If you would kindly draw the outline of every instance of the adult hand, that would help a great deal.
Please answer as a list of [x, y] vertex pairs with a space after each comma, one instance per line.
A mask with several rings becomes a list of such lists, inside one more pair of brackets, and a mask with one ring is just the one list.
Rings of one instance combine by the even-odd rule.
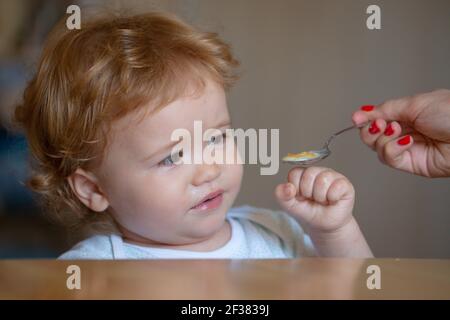
[[366, 105], [352, 115], [353, 122], [358, 125], [370, 120], [370, 125], [360, 128], [360, 135], [363, 142], [377, 152], [380, 160], [391, 167], [425, 177], [450, 177], [450, 90], [441, 89], [431, 92], [387, 101], [378, 106]]

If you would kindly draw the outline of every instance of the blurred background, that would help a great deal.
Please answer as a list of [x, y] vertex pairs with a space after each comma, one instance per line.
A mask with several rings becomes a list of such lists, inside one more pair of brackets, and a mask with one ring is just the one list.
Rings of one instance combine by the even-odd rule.
[[[44, 219], [33, 195], [24, 186], [28, 171], [29, 154], [22, 134], [11, 127], [10, 117], [15, 104], [20, 101], [24, 86], [33, 75], [45, 37], [56, 21], [66, 14], [66, 8], [71, 4], [80, 5], [83, 20], [83, 10], [123, 9], [132, 12], [159, 10], [173, 12], [201, 29], [218, 32], [233, 48], [235, 54], [242, 63], [242, 79], [227, 97], [233, 121], [236, 128], [280, 128], [280, 154], [321, 146], [330, 134], [351, 124], [351, 113], [362, 104], [377, 104], [389, 99], [442, 88], [450, 88], [450, 0], [399, 0], [393, 1], [339, 0], [234, 0], [230, 1], [210, 0], [159, 1], [129, 0], [104, 1], [0, 0], [0, 258], [54, 258], [74, 244], [63, 230]], [[425, 258], [450, 258], [450, 179], [426, 179], [393, 170], [379, 163], [375, 154], [360, 142], [357, 131], [343, 135], [333, 143], [333, 155], [322, 163], [346, 175], [354, 184], [357, 196], [355, 214], [368, 241], [377, 257]], [[279, 174], [272, 176], [261, 176], [259, 165], [247, 165], [241, 191], [236, 203], [279, 209], [273, 194], [274, 187], [286, 178], [290, 166], [281, 164]], [[382, 30], [368, 30], [366, 26], [366, 9], [371, 3], [381, 6]]]

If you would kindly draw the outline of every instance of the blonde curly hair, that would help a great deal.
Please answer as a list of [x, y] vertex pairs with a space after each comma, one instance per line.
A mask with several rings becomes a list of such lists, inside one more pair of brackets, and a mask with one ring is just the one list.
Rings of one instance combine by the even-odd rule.
[[113, 15], [93, 18], [83, 24], [81, 30], [67, 30], [63, 20], [58, 24], [48, 38], [36, 73], [24, 92], [23, 103], [16, 108], [14, 118], [16, 123], [25, 131], [32, 157], [32, 176], [26, 184], [41, 196], [42, 204], [49, 216], [70, 227], [89, 227], [94, 232], [119, 232], [110, 214], [97, 214], [81, 203], [72, 190], [67, 179], [77, 168], [90, 169], [100, 165], [107, 143], [107, 138], [112, 122], [150, 102], [156, 109], [161, 108], [184, 94], [188, 81], [204, 88], [206, 76], [220, 83], [227, 92], [239, 77], [236, 71], [239, 63], [233, 56], [229, 45], [222, 41], [216, 33], [199, 31], [173, 15], [165, 13], [152, 12], [133, 16]]

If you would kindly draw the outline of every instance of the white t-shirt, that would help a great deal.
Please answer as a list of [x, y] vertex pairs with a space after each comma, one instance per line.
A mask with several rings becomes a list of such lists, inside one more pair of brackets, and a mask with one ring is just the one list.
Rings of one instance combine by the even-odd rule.
[[295, 220], [283, 211], [277, 211], [249, 206], [232, 207], [226, 217], [231, 226], [231, 238], [225, 245], [215, 250], [206, 252], [147, 247], [124, 242], [120, 236], [115, 234], [93, 236], [77, 244], [70, 250], [61, 255], [59, 259], [69, 260], [84, 259], [264, 259], [293, 258], [309, 256], [315, 256], [316, 252], [310, 239]]

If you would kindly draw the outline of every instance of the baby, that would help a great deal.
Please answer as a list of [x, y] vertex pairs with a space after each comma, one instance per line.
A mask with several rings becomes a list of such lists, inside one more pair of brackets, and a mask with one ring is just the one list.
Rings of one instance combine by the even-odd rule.
[[[292, 168], [286, 182], [276, 186], [275, 195], [283, 211], [274, 211], [250, 206], [232, 207], [240, 188], [244, 168], [238, 160], [231, 163], [179, 163], [180, 158], [192, 157], [191, 150], [176, 149], [177, 142], [171, 139], [172, 132], [181, 128], [193, 133], [194, 121], [201, 121], [204, 129], [217, 129], [221, 133], [206, 144], [221, 153], [226, 142], [237, 148], [234, 139], [227, 134], [231, 125], [225, 94], [238, 78], [235, 70], [238, 65], [229, 48], [215, 33], [200, 32], [172, 15], [161, 13], [149, 13], [133, 16], [112, 16], [94, 19], [84, 23], [80, 30], [65, 30], [63, 23], [57, 26], [47, 42], [37, 73], [26, 89], [23, 104], [17, 107], [14, 118], [25, 130], [35, 162], [35, 168], [28, 185], [41, 195], [48, 212], [70, 227], [82, 227], [90, 232], [89, 236], [62, 255], [61, 259], [239, 258], [289, 258], [309, 256], [372, 257], [371, 252], [352, 214], [355, 193], [352, 185], [344, 176], [328, 168]], [[237, 151], [235, 161], [241, 156]]]

